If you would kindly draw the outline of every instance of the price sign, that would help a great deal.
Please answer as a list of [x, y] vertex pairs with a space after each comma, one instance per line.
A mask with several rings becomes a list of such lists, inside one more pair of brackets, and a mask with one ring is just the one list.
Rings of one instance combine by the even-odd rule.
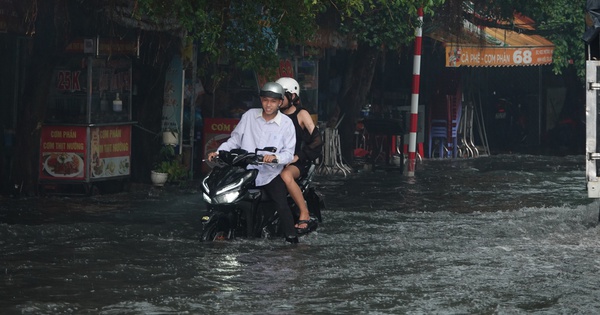
[[80, 77], [81, 71], [72, 71], [64, 70], [62, 71], [58, 71], [57, 78], [57, 89], [60, 91], [81, 91]]

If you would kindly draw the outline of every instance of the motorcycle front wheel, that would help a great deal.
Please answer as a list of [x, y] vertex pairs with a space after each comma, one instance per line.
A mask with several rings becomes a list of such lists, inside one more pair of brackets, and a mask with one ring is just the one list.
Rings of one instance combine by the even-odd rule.
[[209, 241], [227, 240], [231, 238], [231, 234], [228, 228], [224, 228], [225, 224], [224, 224], [223, 220], [214, 220], [204, 224], [200, 237], [200, 241], [206, 241], [211, 242]]

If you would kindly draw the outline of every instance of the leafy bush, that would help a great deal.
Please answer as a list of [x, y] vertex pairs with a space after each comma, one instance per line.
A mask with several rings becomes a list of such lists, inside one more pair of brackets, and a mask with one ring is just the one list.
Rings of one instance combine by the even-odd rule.
[[168, 181], [171, 182], [177, 181], [185, 179], [188, 175], [188, 171], [186, 167], [182, 164], [180, 160], [180, 156], [176, 155], [173, 146], [163, 146], [160, 151], [158, 156], [158, 160], [155, 164], [154, 171], [162, 173], [168, 173]]

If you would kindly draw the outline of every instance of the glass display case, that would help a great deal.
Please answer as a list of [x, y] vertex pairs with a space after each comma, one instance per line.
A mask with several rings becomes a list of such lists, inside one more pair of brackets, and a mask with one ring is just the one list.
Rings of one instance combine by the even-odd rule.
[[131, 96], [132, 63], [127, 56], [113, 56], [109, 58], [96, 58], [92, 56], [76, 55], [68, 58], [55, 68], [52, 85], [48, 95], [45, 120], [41, 132], [39, 172], [40, 184], [57, 183], [71, 184], [76, 183], [86, 184], [88, 191], [92, 182], [128, 178], [130, 174], [131, 140], [132, 119]]
[[54, 79], [53, 86], [49, 94], [45, 122], [55, 124], [96, 124], [122, 122], [127, 122], [131, 120], [131, 61], [126, 58], [118, 58], [114, 57], [108, 60], [89, 57], [84, 59], [74, 58], [70, 59], [54, 70]]

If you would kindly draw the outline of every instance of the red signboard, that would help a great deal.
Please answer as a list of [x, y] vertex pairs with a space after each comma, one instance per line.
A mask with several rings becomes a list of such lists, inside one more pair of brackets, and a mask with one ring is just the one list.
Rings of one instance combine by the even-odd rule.
[[114, 126], [95, 127], [90, 129], [91, 169], [91, 177], [96, 178], [105, 178], [117, 176], [130, 175], [131, 135], [131, 125], [118, 125]]
[[204, 156], [209, 152], [215, 151], [219, 146], [222, 143], [228, 139], [235, 126], [239, 123], [239, 119], [219, 118], [205, 118], [204, 121]]
[[[203, 156], [205, 157], [207, 153], [217, 150], [218, 147], [229, 138], [231, 133], [239, 122], [239, 119], [221, 118], [204, 118], [204, 124], [203, 133], [204, 137], [203, 152]], [[203, 165], [203, 171], [207, 171], [205, 165]]]
[[41, 139], [40, 162], [40, 178], [45, 179], [56, 179], [61, 180], [84, 179], [86, 174], [85, 159], [86, 161], [86, 127], [64, 126], [44, 126], [42, 129]]
[[[84, 180], [88, 178], [106, 178], [130, 175], [131, 137], [131, 125], [118, 125], [116, 126], [90, 127], [68, 126], [46, 126], [42, 127], [40, 158], [40, 179], [51, 180]], [[88, 146], [89, 145], [90, 154], [88, 157]], [[88, 127], [89, 129], [89, 142], [88, 139]]]

